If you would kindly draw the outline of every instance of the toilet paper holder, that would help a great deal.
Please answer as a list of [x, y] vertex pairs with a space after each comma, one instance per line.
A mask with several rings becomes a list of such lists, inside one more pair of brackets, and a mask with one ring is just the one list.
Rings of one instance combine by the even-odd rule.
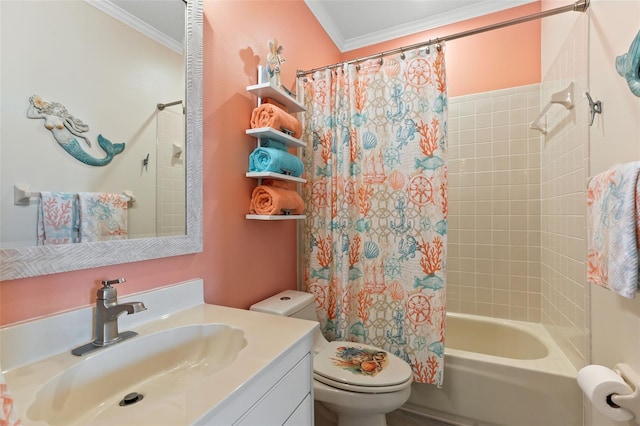
[[610, 405], [623, 408], [633, 413], [635, 422], [639, 424], [640, 420], [640, 375], [628, 365], [623, 363], [620, 363], [615, 366], [614, 370], [634, 390], [631, 394], [622, 395], [618, 394], [611, 394], [607, 401]]

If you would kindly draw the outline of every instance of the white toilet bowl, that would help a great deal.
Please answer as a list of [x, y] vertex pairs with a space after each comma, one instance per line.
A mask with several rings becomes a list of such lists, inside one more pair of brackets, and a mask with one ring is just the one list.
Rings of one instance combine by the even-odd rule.
[[[386, 414], [402, 406], [409, 399], [412, 380], [412, 372], [410, 367], [405, 361], [390, 353], [372, 346], [353, 342], [329, 342], [323, 337], [318, 329], [314, 341], [314, 399], [336, 414], [339, 426], [386, 426]], [[289, 290], [252, 305], [250, 310], [317, 321], [313, 296], [307, 293]]]
[[334, 388], [318, 381], [314, 379], [314, 399], [318, 402], [323, 403], [326, 407], [337, 415], [338, 421], [338, 426], [387, 426], [385, 414], [393, 411], [403, 405], [409, 398], [411, 390], [411, 381], [408, 382], [405, 388], [399, 391], [387, 393], [367, 394], [347, 391], [340, 389]]

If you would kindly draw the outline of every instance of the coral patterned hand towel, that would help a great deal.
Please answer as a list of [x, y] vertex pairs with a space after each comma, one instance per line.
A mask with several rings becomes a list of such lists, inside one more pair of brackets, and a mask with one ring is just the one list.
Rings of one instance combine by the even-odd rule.
[[79, 193], [80, 215], [80, 242], [87, 242], [126, 239], [128, 234], [127, 227], [128, 197], [119, 194], [99, 193]]
[[622, 296], [633, 299], [638, 289], [639, 248], [640, 244], [638, 233], [640, 226], [640, 189], [639, 184], [640, 162], [618, 164], [608, 171], [595, 175], [589, 183], [587, 197], [588, 262], [587, 280], [612, 290]]
[[52, 245], [76, 243], [78, 231], [77, 219], [78, 215], [76, 198], [74, 194], [63, 192], [41, 192], [37, 218], [37, 245]]

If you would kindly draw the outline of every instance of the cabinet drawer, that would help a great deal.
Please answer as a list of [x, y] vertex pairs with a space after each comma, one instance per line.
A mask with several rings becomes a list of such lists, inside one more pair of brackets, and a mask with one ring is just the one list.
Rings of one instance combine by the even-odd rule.
[[268, 424], [273, 425], [283, 425], [304, 399], [304, 398], [310, 394], [312, 383], [312, 377], [311, 356], [309, 353], [303, 358], [279, 381], [234, 425], [253, 426], [263, 424], [268, 418]]

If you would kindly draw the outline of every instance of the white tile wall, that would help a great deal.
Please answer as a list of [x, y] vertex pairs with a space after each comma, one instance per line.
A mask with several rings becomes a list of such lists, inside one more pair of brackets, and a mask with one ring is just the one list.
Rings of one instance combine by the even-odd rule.
[[539, 84], [452, 98], [449, 107], [449, 194], [450, 200], [447, 287], [447, 306], [450, 311], [537, 322], [541, 320], [540, 209], [540, 133], [528, 129], [528, 124], [540, 111]]
[[[185, 139], [184, 132], [184, 116], [178, 107], [174, 107], [177, 111], [167, 110], [158, 112], [157, 117], [157, 206], [157, 236], [185, 235], [185, 199], [185, 192], [184, 143]], [[181, 157], [174, 156], [174, 143], [181, 147], [183, 151]]]
[[548, 133], [544, 136], [541, 153], [541, 247], [542, 322], [577, 369], [586, 365], [589, 355], [590, 336], [589, 313], [589, 289], [586, 285], [586, 189], [589, 172], [588, 102], [584, 94], [588, 84], [588, 16], [580, 16], [565, 30], [567, 35], [562, 44], [553, 46], [558, 51], [554, 61], [549, 63], [541, 85], [541, 99], [546, 103], [554, 92], [561, 91], [573, 80], [575, 105], [570, 111], [558, 105], [553, 106], [548, 112]]

